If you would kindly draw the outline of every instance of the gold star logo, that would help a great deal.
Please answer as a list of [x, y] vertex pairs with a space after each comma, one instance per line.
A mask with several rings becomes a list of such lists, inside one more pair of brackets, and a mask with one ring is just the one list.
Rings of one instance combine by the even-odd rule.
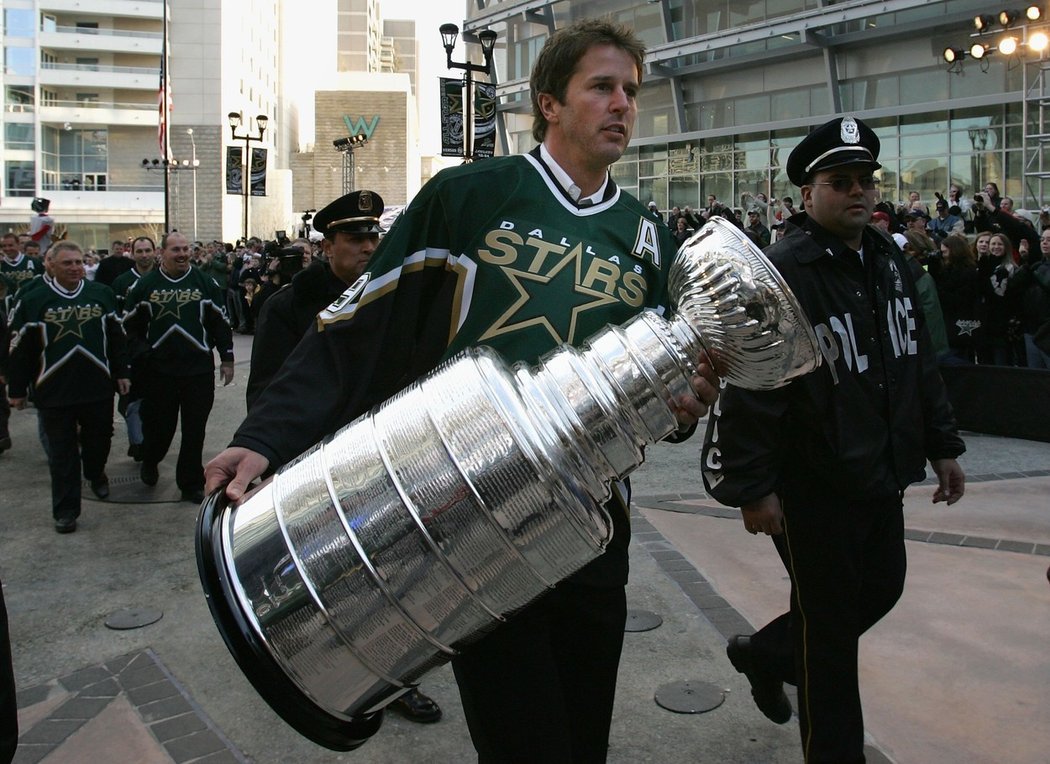
[[45, 315], [45, 323], [58, 327], [57, 333], [50, 342], [57, 342], [67, 336], [73, 336], [83, 339], [83, 325], [93, 318], [92, 310], [88, 307], [81, 308], [70, 306], [57, 309], [49, 309]]
[[[494, 337], [536, 326], [543, 328], [556, 343], [575, 343], [577, 322], [581, 313], [599, 306], [617, 302], [616, 298], [605, 293], [582, 285], [582, 262], [583, 244], [578, 244], [545, 274], [537, 274], [510, 268], [503, 271], [519, 295], [514, 302], [478, 340], [482, 342]], [[547, 300], [532, 298], [542, 292], [545, 296], [553, 293], [567, 296], [553, 305]]]
[[158, 320], [167, 315], [173, 316], [176, 323], [181, 323], [181, 308], [192, 301], [192, 290], [172, 290], [168, 291], [154, 292], [153, 297], [154, 302], [158, 305], [159, 309], [153, 320]]

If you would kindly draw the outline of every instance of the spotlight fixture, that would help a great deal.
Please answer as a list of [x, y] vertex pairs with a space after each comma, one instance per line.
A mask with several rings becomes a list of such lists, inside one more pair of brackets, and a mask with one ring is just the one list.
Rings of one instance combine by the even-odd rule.
[[1012, 36], [1007, 36], [1000, 41], [998, 47], [998, 52], [1008, 56], [1013, 54], [1017, 51], [1018, 43], [1017, 38]]
[[953, 64], [961, 61], [965, 54], [965, 50], [949, 47], [943, 51], [943, 58], [946, 63]]
[[1028, 41], [1028, 47], [1032, 50], [1039, 53], [1045, 52], [1049, 46], [1050, 48], [1050, 37], [1044, 32], [1039, 31], [1032, 34]]
[[982, 59], [988, 51], [988, 49], [983, 43], [974, 43], [971, 47], [969, 51], [970, 56], [975, 59]]
[[1025, 11], [1025, 17], [1030, 21], [1036, 21], [1040, 19], [1042, 14], [1040, 7], [1036, 5], [1029, 5]]
[[981, 14], [974, 17], [974, 27], [979, 32], [984, 32], [993, 24], [995, 20], [993, 16], [986, 14]]
[[1007, 10], [1002, 10], [998, 15], [999, 24], [1005, 28], [1008, 27], [1018, 19], [1019, 15], [1017, 11]]

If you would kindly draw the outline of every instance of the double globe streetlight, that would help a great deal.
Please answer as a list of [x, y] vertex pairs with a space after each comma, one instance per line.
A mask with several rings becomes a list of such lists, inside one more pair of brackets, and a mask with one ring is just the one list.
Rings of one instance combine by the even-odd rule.
[[257, 132], [246, 124], [244, 133], [238, 134], [238, 129], [244, 120], [241, 112], [229, 112], [228, 119], [231, 130], [231, 136], [234, 141], [244, 140], [245, 146], [242, 165], [241, 187], [243, 196], [243, 218], [242, 239], [247, 243], [249, 224], [249, 205], [251, 165], [250, 144], [254, 142], [262, 142], [268, 123], [268, 117], [261, 113], [254, 118]]
[[453, 60], [452, 55], [459, 32], [459, 27], [451, 22], [440, 26], [439, 30], [447, 57], [447, 68], [464, 70], [465, 74], [465, 84], [466, 90], [463, 119], [464, 127], [464, 158], [466, 162], [472, 161], [474, 156], [473, 135], [474, 116], [473, 111], [473, 90], [474, 86], [473, 75], [476, 71], [487, 76], [491, 75], [493, 51], [497, 35], [495, 31], [485, 30], [477, 32], [477, 39], [482, 49], [484, 64], [476, 64], [468, 61], [458, 62]]

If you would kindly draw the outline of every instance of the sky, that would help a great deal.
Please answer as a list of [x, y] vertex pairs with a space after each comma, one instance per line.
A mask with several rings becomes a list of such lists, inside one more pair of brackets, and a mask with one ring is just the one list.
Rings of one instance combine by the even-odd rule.
[[[450, 22], [462, 27], [466, 9], [466, 0], [379, 0], [382, 17], [386, 19], [413, 19], [416, 23], [416, 33], [420, 48], [419, 82], [420, 94], [420, 139], [422, 155], [440, 155], [440, 122], [437, 78], [441, 76], [461, 76], [462, 72], [458, 70], [449, 71], [446, 67], [446, 58], [438, 30], [442, 23]], [[460, 40], [452, 54], [456, 61], [463, 61], [467, 55]]]

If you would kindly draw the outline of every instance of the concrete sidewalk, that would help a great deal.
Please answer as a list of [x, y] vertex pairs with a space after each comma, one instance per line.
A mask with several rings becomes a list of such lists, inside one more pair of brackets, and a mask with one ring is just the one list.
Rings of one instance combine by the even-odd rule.
[[[416, 725], [388, 713], [380, 732], [358, 751], [341, 754], [317, 747], [284, 724], [254, 692], [227, 651], [211, 620], [198, 581], [192, 543], [197, 507], [179, 501], [173, 482], [174, 453], [161, 467], [161, 481], [152, 491], [140, 485], [119, 417], [108, 471], [113, 489], [109, 502], [86, 500], [77, 533], [62, 537], [52, 530], [46, 462], [36, 439], [35, 415], [27, 410], [12, 416], [13, 449], [0, 456], [3, 508], [0, 514], [0, 570], [11, 626], [22, 728], [17, 762], [344, 762], [467, 761], [475, 759], [450, 671], [446, 666], [427, 676], [421, 688], [441, 704], [445, 717], [435, 725]], [[970, 451], [962, 460], [971, 480], [967, 497], [952, 509], [928, 506], [930, 487], [917, 486], [908, 497], [910, 579], [902, 602], [862, 643], [862, 686], [873, 761], [930, 763], [1049, 762], [1050, 659], [1045, 646], [1050, 627], [1050, 590], [1045, 577], [1050, 555], [1047, 497], [1050, 486], [1050, 444], [966, 435]], [[659, 628], [626, 634], [609, 759], [613, 762], [801, 762], [796, 721], [776, 727], [754, 709], [745, 679], [731, 668], [723, 652], [726, 636], [758, 626], [786, 606], [786, 579], [770, 541], [745, 534], [736, 515], [705, 497], [696, 471], [698, 440], [681, 446], [655, 446], [634, 479], [635, 511], [629, 608], [659, 614]], [[242, 417], [247, 364], [240, 362], [234, 386], [217, 390], [205, 457], [221, 449]], [[671, 713], [653, 701], [658, 687], [683, 680], [720, 704], [704, 714]], [[124, 611], [156, 621], [141, 628], [114, 630], [105, 621]], [[251, 337], [237, 337], [237, 358], [248, 358]]]

